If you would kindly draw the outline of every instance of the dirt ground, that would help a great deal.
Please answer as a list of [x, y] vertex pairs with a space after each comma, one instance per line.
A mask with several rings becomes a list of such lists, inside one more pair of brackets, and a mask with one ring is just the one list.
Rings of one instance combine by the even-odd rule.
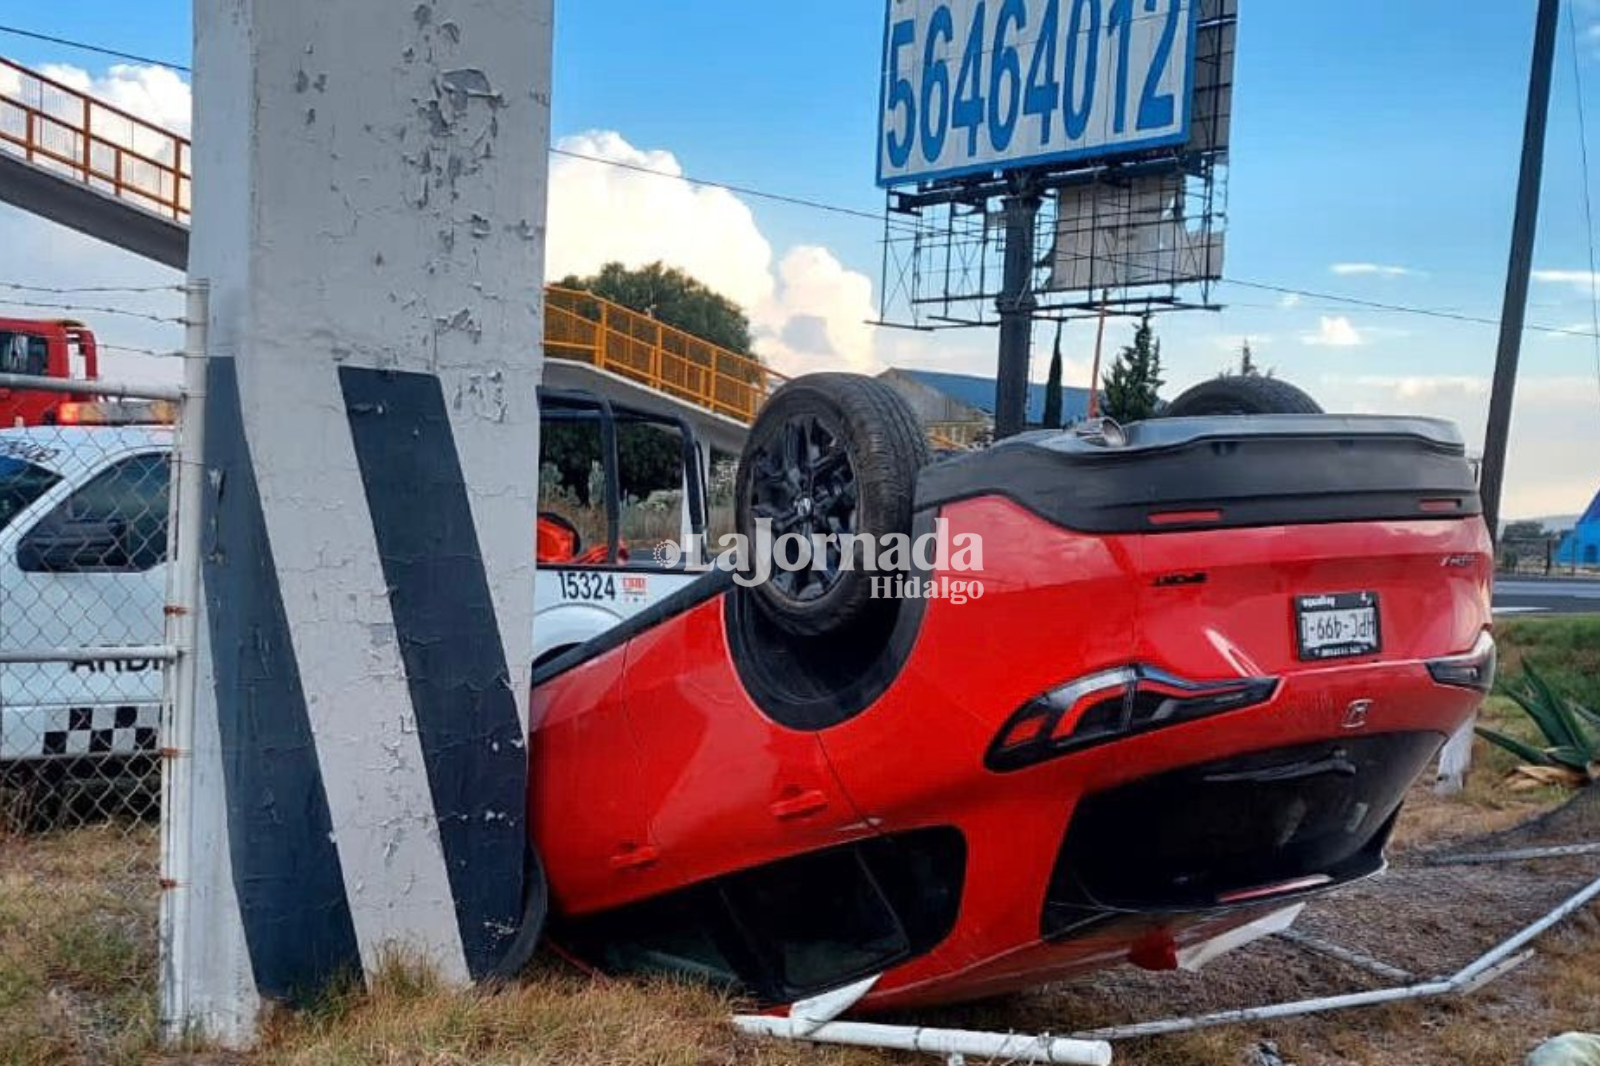
[[[1540, 799], [1479, 808], [1470, 800], [1442, 800], [1420, 785], [1411, 795], [1385, 874], [1311, 902], [1293, 928], [1377, 959], [1422, 979], [1450, 975], [1600, 876], [1600, 856], [1487, 865], [1435, 864], [1450, 854], [1600, 840], [1600, 795], [1541, 818]], [[1351, 1010], [1293, 1021], [1223, 1027], [1205, 1032], [1120, 1043], [1117, 1060], [1121, 1064], [1252, 1063], [1255, 1050], [1270, 1042], [1286, 1062], [1310, 1066], [1339, 1063], [1392, 1063], [1401, 1066], [1517, 1063], [1542, 1040], [1565, 1030], [1600, 1030], [1600, 905], [1593, 905], [1540, 940], [1534, 958], [1471, 996]], [[1279, 938], [1267, 938], [1215, 961], [1200, 974], [1155, 974], [1124, 968], [1028, 995], [1009, 1003], [951, 1012], [935, 1024], [979, 1025], [1003, 1029], [1065, 1032], [1388, 987], [1392, 981]]]

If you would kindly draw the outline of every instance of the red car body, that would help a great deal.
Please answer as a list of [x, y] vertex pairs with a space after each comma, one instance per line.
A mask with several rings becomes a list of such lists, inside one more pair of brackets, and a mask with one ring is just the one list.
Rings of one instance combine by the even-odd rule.
[[[549, 874], [555, 940], [608, 969], [681, 969], [736, 981], [770, 1002], [789, 1001], [881, 972], [863, 1008], [899, 1007], [987, 996], [1130, 960], [1156, 969], [1176, 965], [1177, 951], [1315, 892], [1374, 873], [1404, 792], [1444, 740], [1474, 712], [1492, 675], [1490, 543], [1458, 440], [1439, 426], [1409, 420], [1295, 419], [1194, 420], [1146, 432], [1124, 452], [1043, 437], [928, 468], [918, 491], [919, 520], [982, 536], [983, 571], [924, 575], [983, 581], [981, 598], [907, 604], [874, 647], [799, 648], [766, 630], [750, 593], [715, 574], [662, 610], [551, 665], [536, 676], [529, 827]], [[1381, 651], [1308, 660], [1298, 644], [1298, 598], [1356, 591], [1376, 601]]]

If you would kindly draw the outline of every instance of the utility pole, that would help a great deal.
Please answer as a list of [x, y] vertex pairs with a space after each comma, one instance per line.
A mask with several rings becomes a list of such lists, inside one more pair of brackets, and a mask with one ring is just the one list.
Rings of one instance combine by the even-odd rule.
[[1498, 541], [1501, 503], [1511, 418], [1537, 224], [1554, 53], [1560, 0], [1539, 0], [1514, 226], [1489, 413], [1480, 489], [1490, 536]]
[[1100, 384], [1103, 344], [1107, 313], [1107, 304], [1109, 297], [1109, 290], [1103, 290], [1099, 308], [1097, 329], [1089, 392], [1088, 417], [1094, 419], [1100, 416]]
[[1000, 319], [1000, 332], [995, 411], [995, 439], [1001, 439], [1018, 434], [1025, 428], [1033, 317], [1037, 304], [1033, 292], [1033, 270], [1035, 255], [1035, 229], [1041, 198], [1033, 188], [1031, 175], [1018, 171], [1012, 193], [1002, 199], [1005, 228], [1004, 274], [1001, 294], [996, 301]]

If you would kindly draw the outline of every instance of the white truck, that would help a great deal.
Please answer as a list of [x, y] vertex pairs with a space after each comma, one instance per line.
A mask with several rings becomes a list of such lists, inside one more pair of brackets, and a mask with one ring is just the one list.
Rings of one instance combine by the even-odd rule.
[[[157, 424], [109, 424], [128, 420], [117, 406], [82, 404], [68, 413], [82, 424], [0, 430], [0, 786], [22, 784], [35, 793], [64, 783], [150, 781], [158, 752], [163, 663], [137, 651], [163, 645], [172, 428]], [[685, 559], [670, 567], [656, 565], [657, 542], [702, 543], [707, 511], [704, 456], [688, 423], [647, 413], [578, 392], [541, 393], [546, 445], [537, 526], [536, 618], [531, 644], [534, 661], [550, 658], [605, 631], [695, 579], [705, 561]], [[655, 477], [637, 496], [630, 490], [629, 456], [641, 454], [641, 439]], [[564, 447], [566, 467], [589, 465], [588, 485], [573, 485], [549, 459], [552, 447]], [[95, 662], [71, 652], [89, 648], [130, 648], [128, 657]], [[662, 490], [662, 479], [676, 476], [676, 490]]]

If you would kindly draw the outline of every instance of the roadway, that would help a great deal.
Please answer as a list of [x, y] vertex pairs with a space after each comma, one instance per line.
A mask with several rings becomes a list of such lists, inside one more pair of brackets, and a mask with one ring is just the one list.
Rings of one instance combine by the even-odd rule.
[[1493, 603], [1495, 614], [1505, 616], [1540, 614], [1568, 615], [1575, 614], [1600, 613], [1600, 580], [1558, 576], [1544, 577], [1519, 576], [1496, 579]]

